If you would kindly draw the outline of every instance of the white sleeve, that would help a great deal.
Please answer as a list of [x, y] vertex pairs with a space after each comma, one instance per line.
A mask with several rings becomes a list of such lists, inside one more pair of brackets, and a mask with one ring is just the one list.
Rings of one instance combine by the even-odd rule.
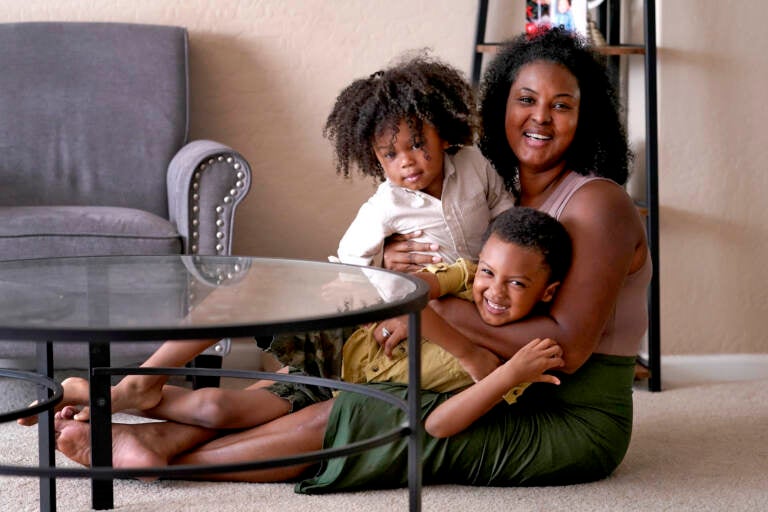
[[350, 225], [340, 242], [338, 249], [338, 260], [344, 263], [362, 265], [370, 265], [378, 254], [382, 252], [384, 239], [393, 233], [386, 220], [386, 209], [381, 196], [375, 194], [361, 206], [356, 217]]

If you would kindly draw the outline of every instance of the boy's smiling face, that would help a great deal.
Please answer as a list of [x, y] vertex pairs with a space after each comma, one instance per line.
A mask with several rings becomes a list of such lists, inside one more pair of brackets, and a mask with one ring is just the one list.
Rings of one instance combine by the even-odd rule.
[[498, 326], [518, 320], [528, 315], [537, 303], [551, 301], [559, 282], [549, 283], [550, 271], [544, 262], [544, 257], [540, 252], [512, 243], [504, 242], [495, 235], [491, 235], [480, 252], [478, 265], [473, 284], [473, 300], [483, 321], [490, 325]]

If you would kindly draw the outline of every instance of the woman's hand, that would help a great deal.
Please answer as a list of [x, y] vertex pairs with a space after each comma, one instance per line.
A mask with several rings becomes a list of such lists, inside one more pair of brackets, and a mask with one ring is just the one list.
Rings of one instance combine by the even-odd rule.
[[435, 252], [439, 249], [439, 245], [413, 241], [412, 239], [422, 235], [422, 231], [416, 231], [405, 235], [401, 234], [396, 234], [389, 237], [385, 240], [383, 255], [383, 266], [387, 269], [404, 272], [414, 272], [429, 264], [442, 262], [442, 258], [422, 253], [429, 251]]

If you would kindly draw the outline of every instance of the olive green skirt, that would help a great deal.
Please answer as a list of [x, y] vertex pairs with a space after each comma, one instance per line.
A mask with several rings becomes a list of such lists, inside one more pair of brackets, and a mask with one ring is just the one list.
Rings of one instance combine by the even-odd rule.
[[[595, 354], [573, 375], [560, 374], [561, 386], [540, 383], [532, 384], [514, 405], [500, 404], [466, 430], [452, 437], [440, 439], [424, 434], [422, 466], [424, 484], [457, 484], [487, 486], [536, 486], [573, 484], [597, 480], [608, 476], [621, 462], [629, 444], [632, 425], [632, 388], [635, 358]], [[363, 489], [407, 487], [407, 439], [400, 440], [354, 455], [323, 461], [316, 476], [296, 484], [296, 492], [311, 494]], [[405, 413], [392, 405], [356, 393], [342, 392], [334, 403], [324, 441], [325, 448], [341, 446], [370, 437], [401, 424], [405, 419]], [[423, 419], [451, 394], [422, 391], [421, 398]], [[391, 383], [370, 384], [406, 399], [407, 386]]]

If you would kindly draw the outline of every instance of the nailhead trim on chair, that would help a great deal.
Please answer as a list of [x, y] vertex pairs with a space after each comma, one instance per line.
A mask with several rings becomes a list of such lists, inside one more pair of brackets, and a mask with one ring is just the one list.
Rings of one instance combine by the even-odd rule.
[[222, 204], [217, 205], [215, 209], [217, 216], [215, 223], [217, 230], [215, 236], [218, 242], [215, 247], [216, 254], [225, 254], [228, 247], [225, 228], [226, 222], [224, 215], [235, 201], [244, 195], [246, 185], [245, 180], [246, 175], [241, 169], [242, 165], [231, 156], [220, 155], [215, 158], [211, 158], [206, 162], [200, 164], [198, 171], [194, 173], [191, 186], [193, 191], [192, 199], [191, 217], [190, 221], [193, 229], [191, 233], [192, 241], [190, 249], [192, 254], [197, 254], [199, 250], [199, 229], [200, 225], [199, 216], [200, 212], [199, 201], [200, 196], [198, 192], [202, 173], [216, 162], [225, 162], [230, 165], [235, 172], [235, 179], [234, 186], [222, 200]]
[[[192, 228], [190, 250], [191, 254], [198, 255], [200, 238], [200, 196], [199, 192], [202, 173], [207, 172], [213, 164], [226, 162], [234, 172], [234, 185], [215, 207], [216, 219], [214, 223], [216, 229], [215, 236], [216, 241], [215, 250], [217, 255], [225, 255], [229, 253], [230, 244], [227, 238], [227, 225], [226, 216], [231, 216], [232, 208], [247, 193], [247, 175], [242, 169], [242, 164], [232, 156], [219, 155], [200, 164], [192, 176], [191, 191], [190, 225]], [[218, 285], [237, 279], [244, 269], [242, 264], [227, 265], [225, 269], [218, 265], [209, 266], [201, 259], [196, 258], [195, 262], [205, 281], [214, 282]], [[224, 355], [228, 352], [229, 340], [225, 339], [206, 350], [203, 354], [218, 353]], [[189, 284], [187, 310], [192, 311], [199, 283], [193, 279]]]

